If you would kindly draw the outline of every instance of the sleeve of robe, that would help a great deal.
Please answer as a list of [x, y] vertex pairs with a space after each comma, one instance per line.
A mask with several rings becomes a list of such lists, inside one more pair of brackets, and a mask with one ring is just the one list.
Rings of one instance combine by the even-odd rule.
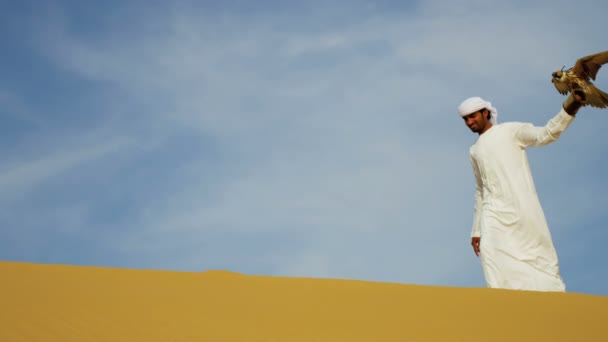
[[528, 123], [521, 125], [515, 132], [515, 137], [520, 147], [524, 148], [530, 146], [540, 146], [548, 144], [557, 140], [561, 134], [570, 124], [573, 121], [574, 117], [570, 115], [562, 108], [555, 117], [549, 120], [546, 126], [538, 127]]
[[483, 199], [482, 192], [482, 183], [480, 173], [476, 162], [474, 158], [470, 155], [470, 159], [476, 181], [475, 186], [476, 184], [475, 198], [474, 217], [474, 221], [471, 234], [471, 237], [480, 237], [480, 221], [481, 217], [480, 212], [482, 204]]

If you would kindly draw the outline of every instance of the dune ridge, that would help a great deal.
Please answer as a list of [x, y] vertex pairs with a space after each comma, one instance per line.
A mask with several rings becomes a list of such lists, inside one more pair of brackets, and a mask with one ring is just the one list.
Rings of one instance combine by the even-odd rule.
[[0, 262], [0, 341], [584, 341], [608, 341], [608, 297], [573, 293], [551, 293], [428, 286], [349, 280], [255, 276], [220, 270], [201, 272], [185, 272], [21, 263], [17, 262]]

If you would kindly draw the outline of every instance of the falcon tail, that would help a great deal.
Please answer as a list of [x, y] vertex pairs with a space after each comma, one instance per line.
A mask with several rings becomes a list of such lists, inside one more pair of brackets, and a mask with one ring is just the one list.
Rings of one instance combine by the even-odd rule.
[[608, 108], [608, 94], [596, 87], [591, 83], [589, 89], [585, 91], [587, 99], [587, 104], [593, 107], [600, 108]]

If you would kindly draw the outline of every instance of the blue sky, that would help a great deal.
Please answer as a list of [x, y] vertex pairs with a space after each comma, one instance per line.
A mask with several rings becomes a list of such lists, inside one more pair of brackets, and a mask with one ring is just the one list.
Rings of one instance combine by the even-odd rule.
[[[501, 121], [525, 121], [541, 125], [557, 113], [564, 99], [550, 84], [551, 72], [586, 55], [608, 49], [605, 1], [492, 1], [307, 1], [166, 1], [0, 1], [0, 256], [1, 260], [192, 271], [222, 269], [249, 274], [357, 279], [448, 286], [484, 287], [482, 270], [469, 245], [474, 185], [467, 150], [476, 138], [463, 124], [455, 108], [468, 96], [481, 96], [493, 102]], [[570, 292], [608, 295], [608, 210], [608, 168], [607, 111], [585, 107], [556, 144], [529, 150], [530, 164], [560, 259], [561, 271]], [[596, 85], [608, 90], [608, 68], [599, 72]]]

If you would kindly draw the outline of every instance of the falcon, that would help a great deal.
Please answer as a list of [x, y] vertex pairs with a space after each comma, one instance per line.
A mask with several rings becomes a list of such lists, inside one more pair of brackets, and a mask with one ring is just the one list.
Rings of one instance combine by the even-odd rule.
[[584, 104], [599, 108], [604, 108], [608, 107], [608, 94], [597, 88], [590, 80], [595, 80], [598, 71], [602, 65], [608, 62], [608, 50], [578, 59], [572, 68], [566, 70], [562, 69], [552, 73], [552, 82], [560, 94], [565, 95], [569, 92], [584, 93]]

